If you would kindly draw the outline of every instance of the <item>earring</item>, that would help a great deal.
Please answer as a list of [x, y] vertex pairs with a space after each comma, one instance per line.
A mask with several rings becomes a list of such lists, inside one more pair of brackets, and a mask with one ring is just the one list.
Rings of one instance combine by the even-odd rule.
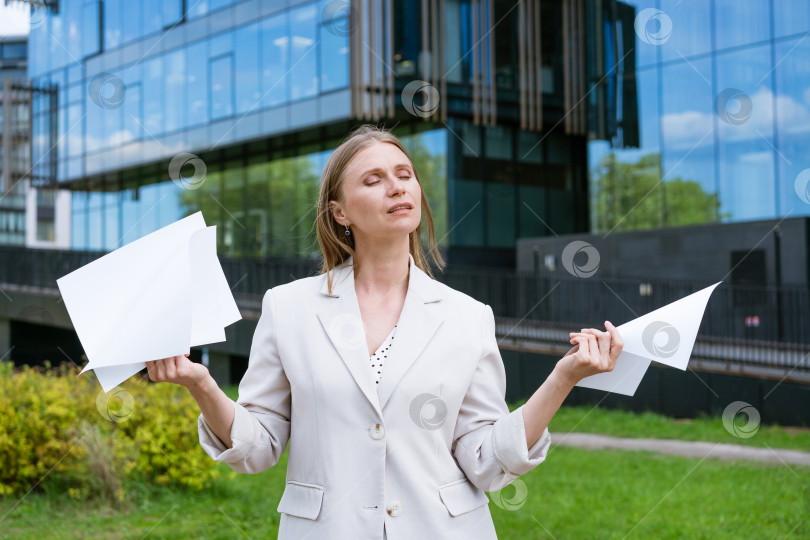
[[345, 229], [345, 233], [347, 236], [351, 234], [351, 233], [349, 229], [348, 225], [345, 225], [346, 231]]

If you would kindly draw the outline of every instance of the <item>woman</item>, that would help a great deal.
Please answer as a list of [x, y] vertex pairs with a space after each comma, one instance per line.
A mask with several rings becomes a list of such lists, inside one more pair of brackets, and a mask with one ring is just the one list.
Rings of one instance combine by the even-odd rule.
[[352, 133], [331, 155], [322, 174], [316, 227], [323, 258], [322, 274], [275, 287], [266, 292], [251, 349], [248, 369], [239, 385], [239, 399], [235, 404], [217, 386], [205, 367], [180, 356], [147, 363], [150, 379], [186, 385], [201, 410], [198, 425], [202, 448], [213, 458], [240, 472], [257, 473], [275, 465], [289, 442], [287, 482], [277, 510], [281, 513], [279, 538], [411, 540], [417, 538], [496, 539], [485, 491], [497, 491], [544, 460], [549, 447], [548, 423], [576, 382], [586, 376], [612, 370], [623, 345], [617, 330], [606, 321], [607, 333], [592, 328], [569, 334], [573, 346], [526, 404], [510, 413], [505, 402], [505, 371], [495, 338], [494, 316], [491, 308], [432, 279], [419, 239], [424, 209], [431, 256], [440, 268], [444, 264], [436, 248], [430, 211], [411, 159], [398, 139], [386, 130], [364, 125]]

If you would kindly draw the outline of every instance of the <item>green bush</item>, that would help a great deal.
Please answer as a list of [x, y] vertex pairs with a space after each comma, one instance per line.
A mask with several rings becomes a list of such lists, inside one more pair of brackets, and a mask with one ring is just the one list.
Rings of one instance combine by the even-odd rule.
[[133, 482], [184, 487], [197, 490], [207, 487], [220, 472], [199, 445], [197, 431], [198, 407], [184, 388], [166, 383], [154, 384], [137, 375], [105, 395], [92, 372], [76, 378], [76, 367], [67, 365], [57, 368], [36, 369], [27, 367], [15, 370], [8, 362], [0, 362], [0, 457], [0, 496], [23, 494], [33, 489], [45, 491], [63, 491], [76, 499], [99, 498], [123, 502], [126, 484]]

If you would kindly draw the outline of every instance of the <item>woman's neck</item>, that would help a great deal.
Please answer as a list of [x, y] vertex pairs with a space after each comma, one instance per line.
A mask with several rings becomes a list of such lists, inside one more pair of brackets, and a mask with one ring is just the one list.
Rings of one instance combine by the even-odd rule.
[[354, 259], [356, 269], [354, 279], [356, 292], [365, 296], [378, 297], [390, 294], [395, 291], [407, 290], [410, 269], [409, 264], [409, 236], [404, 236], [403, 241], [391, 242], [381, 242], [371, 246], [367, 243], [360, 243], [356, 244]]

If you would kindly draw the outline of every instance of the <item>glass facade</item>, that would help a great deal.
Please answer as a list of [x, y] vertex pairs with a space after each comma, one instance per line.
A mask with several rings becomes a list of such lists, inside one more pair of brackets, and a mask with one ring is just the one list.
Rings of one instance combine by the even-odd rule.
[[26, 186], [25, 177], [31, 166], [30, 154], [31, 142], [28, 127], [30, 121], [31, 92], [23, 91], [14, 85], [25, 82], [25, 68], [27, 44], [25, 38], [0, 38], [0, 244], [15, 244], [20, 245], [25, 243], [25, 202]]
[[[314, 233], [315, 208], [321, 173], [332, 150], [340, 141], [334, 140], [309, 148], [303, 147], [299, 153], [282, 152], [270, 159], [259, 153], [251, 157], [224, 158], [208, 165], [204, 179], [185, 187], [179, 181], [145, 182], [150, 173], [125, 173], [107, 186], [107, 191], [74, 191], [72, 211], [72, 248], [80, 250], [113, 250], [197, 211], [202, 211], [208, 225], [217, 225], [218, 254], [230, 256], [273, 257], [314, 257], [320, 253]], [[447, 180], [446, 176], [447, 130], [440, 129], [418, 133], [398, 132], [411, 156], [431, 207], [437, 238], [442, 246], [447, 246]], [[152, 174], [155, 179], [165, 177], [165, 172], [155, 169]]]
[[450, 199], [451, 246], [477, 248], [514, 248], [516, 238], [566, 234], [584, 230], [587, 226], [587, 202], [585, 182], [575, 180], [586, 176], [576, 171], [574, 163], [585, 160], [584, 144], [579, 146], [570, 138], [556, 132], [547, 135], [501, 126], [479, 126], [460, 119], [452, 119], [449, 123], [451, 131], [448, 154], [450, 162], [448, 166]]
[[[56, 139], [61, 149], [56, 180], [70, 180], [155, 160], [176, 154], [254, 138], [273, 128], [270, 121], [259, 124], [257, 113], [349, 87], [348, 36], [338, 35], [320, 19], [326, 0], [304, 3], [287, 10], [262, 2], [205, 1], [129, 2], [114, 0], [85, 2], [61, 1], [59, 14], [46, 16], [42, 25], [32, 30], [29, 73], [37, 86], [57, 85], [58, 95], [57, 113], [44, 107], [39, 114], [58, 114]], [[47, 142], [49, 131], [34, 124], [34, 138]], [[215, 129], [208, 126], [227, 119], [231, 123]], [[47, 154], [46, 146], [34, 158]]]
[[799, 1], [735, 0], [630, 0], [636, 11], [635, 27], [636, 85], [639, 108], [640, 143], [638, 148], [613, 148], [608, 142], [596, 141], [589, 143], [589, 163], [591, 182], [591, 230], [598, 231], [651, 228], [701, 223], [740, 221], [810, 215], [810, 208], [793, 189], [798, 175], [810, 166], [807, 150], [810, 144], [810, 45], [804, 41], [810, 28], [809, 4]]
[[[599, 48], [563, 28], [565, 4], [543, 0], [537, 15], [541, 29], [533, 78], [542, 101], [543, 131], [520, 130], [521, 56], [519, 9], [503, 0], [487, 5], [466, 0], [448, 0], [439, 23], [447, 29], [440, 41], [434, 33], [440, 29], [420, 5], [394, 0], [391, 5], [390, 67], [372, 63], [376, 48], [358, 52], [355, 69], [382, 80], [385, 67], [393, 73], [397, 90], [435, 70], [434, 40], [445, 67], [447, 120], [426, 122], [407, 116], [399, 100], [392, 118], [402, 135], [411, 137], [435, 208], [440, 241], [450, 249], [489, 252], [497, 264], [510, 264], [517, 239], [525, 237], [809, 215], [810, 208], [795, 191], [796, 178], [809, 167], [805, 152], [810, 124], [810, 47], [804, 38], [810, 28], [807, 6], [792, 1], [793, 13], [765, 0], [641, 0], [618, 3], [622, 17], [594, 19], [603, 31]], [[37, 99], [34, 104], [34, 163], [49, 152], [50, 115], [56, 110], [57, 179], [80, 191], [74, 206], [73, 246], [78, 249], [113, 249], [199, 209], [218, 227], [220, 253], [238, 256], [307, 256], [316, 253], [310, 215], [321, 169], [329, 153], [364, 112], [350, 100], [367, 103], [369, 88], [349, 88], [349, 31], [349, 9], [338, 13], [342, 20], [325, 20], [330, 0], [292, 1], [280, 4], [249, 0], [209, 2], [67, 1], [32, 32], [31, 76], [40, 87], [57, 87], [57, 100]], [[203, 157], [208, 173], [198, 189], [185, 189], [165, 173], [170, 159], [186, 151]], [[488, 79], [497, 92], [497, 125], [474, 125], [472, 85]], [[587, 60], [600, 69], [579, 69], [561, 60], [573, 43], [600, 57]], [[383, 25], [362, 26], [361, 35], [382, 43]], [[597, 72], [605, 84], [584, 85], [583, 95], [571, 85]], [[491, 29], [490, 40], [473, 31], [472, 21]], [[616, 79], [610, 63], [625, 62]], [[564, 125], [569, 114], [585, 120]], [[617, 51], [633, 50], [630, 62]]]

